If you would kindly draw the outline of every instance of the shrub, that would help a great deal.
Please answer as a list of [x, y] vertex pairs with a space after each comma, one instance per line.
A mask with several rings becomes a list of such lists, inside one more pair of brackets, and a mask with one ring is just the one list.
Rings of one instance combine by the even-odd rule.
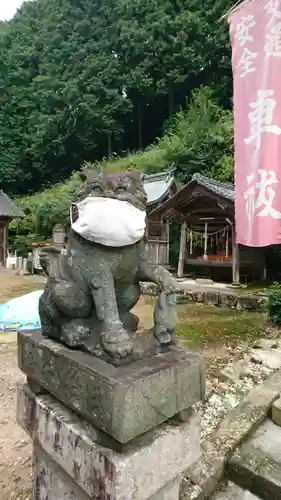
[[268, 313], [273, 322], [277, 325], [281, 325], [281, 284], [279, 283], [275, 283], [268, 289], [267, 294], [267, 305]]

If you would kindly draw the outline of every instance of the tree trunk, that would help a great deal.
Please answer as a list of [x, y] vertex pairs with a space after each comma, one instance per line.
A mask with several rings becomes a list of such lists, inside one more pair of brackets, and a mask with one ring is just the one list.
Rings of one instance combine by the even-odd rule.
[[107, 138], [108, 148], [107, 146], [108, 152], [108, 158], [110, 158], [112, 154], [112, 138], [111, 133], [108, 133]]
[[172, 87], [169, 91], [168, 96], [168, 101], [169, 113], [169, 117], [173, 114], [174, 110], [174, 95]]
[[139, 100], [137, 108], [137, 113], [138, 131], [138, 148], [141, 149], [142, 147], [142, 128], [141, 111], [141, 103]]

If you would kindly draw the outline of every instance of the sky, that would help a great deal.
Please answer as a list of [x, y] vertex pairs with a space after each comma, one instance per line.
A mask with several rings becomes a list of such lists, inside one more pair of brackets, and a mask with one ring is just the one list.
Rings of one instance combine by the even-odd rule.
[[12, 18], [16, 12], [17, 9], [22, 5], [23, 1], [24, 0], [0, 0], [0, 20], [8, 20]]

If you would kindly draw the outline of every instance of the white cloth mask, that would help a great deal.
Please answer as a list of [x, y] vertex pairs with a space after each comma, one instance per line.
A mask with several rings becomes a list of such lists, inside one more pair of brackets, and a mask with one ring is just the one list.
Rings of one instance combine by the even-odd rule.
[[141, 240], [145, 234], [146, 222], [146, 212], [138, 209], [128, 202], [115, 199], [99, 197], [87, 197], [82, 201], [77, 203], [78, 213], [78, 218], [71, 226], [73, 230], [87, 240], [93, 242], [110, 247], [121, 247], [131, 245]]

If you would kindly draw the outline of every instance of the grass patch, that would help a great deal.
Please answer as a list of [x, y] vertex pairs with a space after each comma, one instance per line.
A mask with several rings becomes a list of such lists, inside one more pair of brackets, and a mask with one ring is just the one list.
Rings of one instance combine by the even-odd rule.
[[271, 285], [268, 283], [259, 283], [261, 284], [255, 283], [257, 284], [250, 284], [245, 288], [243, 288], [239, 289], [239, 293], [240, 291], [243, 293], [251, 293], [266, 292]]
[[178, 305], [179, 322], [177, 326], [177, 333], [187, 346], [199, 349], [205, 347], [226, 345], [230, 347], [234, 347], [241, 342], [250, 344], [258, 338], [264, 335], [266, 318], [265, 314], [259, 313], [240, 311], [224, 308], [217, 308], [213, 306], [200, 306], [192, 304]]

